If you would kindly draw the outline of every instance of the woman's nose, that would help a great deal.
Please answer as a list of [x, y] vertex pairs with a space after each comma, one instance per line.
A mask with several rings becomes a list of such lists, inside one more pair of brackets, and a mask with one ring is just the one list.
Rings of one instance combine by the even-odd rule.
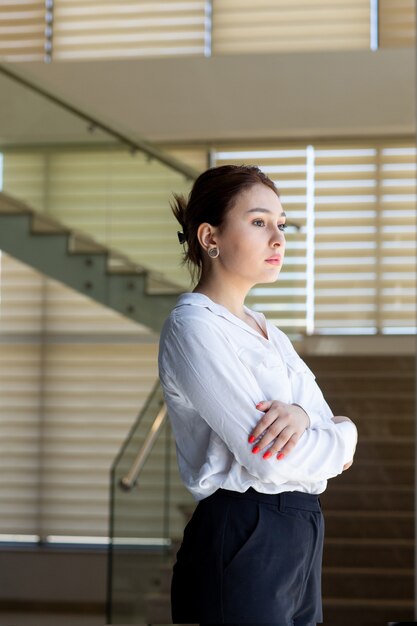
[[279, 229], [275, 229], [277, 230], [273, 233], [272, 240], [273, 246], [281, 246], [285, 244], [285, 237], [284, 232]]

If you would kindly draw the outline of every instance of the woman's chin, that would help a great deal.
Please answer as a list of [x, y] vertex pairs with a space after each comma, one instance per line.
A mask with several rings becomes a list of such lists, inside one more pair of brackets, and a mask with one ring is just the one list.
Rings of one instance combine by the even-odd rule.
[[264, 273], [265, 279], [261, 282], [275, 282], [277, 279], [279, 275], [281, 270], [281, 266], [277, 267], [275, 267], [267, 272]]

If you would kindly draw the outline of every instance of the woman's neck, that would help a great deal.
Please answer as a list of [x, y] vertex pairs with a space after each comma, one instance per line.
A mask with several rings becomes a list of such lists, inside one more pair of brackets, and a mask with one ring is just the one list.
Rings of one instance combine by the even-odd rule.
[[[244, 301], [248, 291], [238, 291], [235, 285], [228, 287], [227, 290], [223, 289], [219, 289], [219, 285], [212, 285], [210, 286], [205, 282], [200, 281], [194, 289], [193, 293], [201, 293], [209, 297], [212, 301], [225, 307], [230, 312], [250, 326], [268, 340], [269, 338], [268, 334], [255, 318], [244, 310]], [[221, 284], [224, 288], [224, 283]]]
[[232, 314], [246, 321], [247, 315], [244, 310], [244, 301], [248, 291], [243, 291], [236, 288], [236, 286], [227, 286], [226, 290], [224, 286], [220, 287], [217, 285], [211, 285], [206, 282], [204, 283], [198, 283], [192, 292], [201, 293], [207, 296], [216, 303], [226, 307]]

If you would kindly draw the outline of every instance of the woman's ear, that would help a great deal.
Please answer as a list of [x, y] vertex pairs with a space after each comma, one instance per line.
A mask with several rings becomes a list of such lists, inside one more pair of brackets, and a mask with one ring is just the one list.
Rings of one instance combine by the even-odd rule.
[[213, 226], [206, 222], [201, 224], [200, 224], [197, 230], [197, 236], [200, 244], [206, 252], [210, 246], [217, 245], [216, 238], [216, 230]]

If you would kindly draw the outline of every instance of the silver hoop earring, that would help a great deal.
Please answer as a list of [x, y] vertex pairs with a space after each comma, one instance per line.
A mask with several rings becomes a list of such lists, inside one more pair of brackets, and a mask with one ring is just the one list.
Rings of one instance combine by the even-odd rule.
[[209, 248], [207, 254], [212, 258], [217, 258], [219, 255], [219, 249], [216, 247], [211, 247], [213, 248]]

